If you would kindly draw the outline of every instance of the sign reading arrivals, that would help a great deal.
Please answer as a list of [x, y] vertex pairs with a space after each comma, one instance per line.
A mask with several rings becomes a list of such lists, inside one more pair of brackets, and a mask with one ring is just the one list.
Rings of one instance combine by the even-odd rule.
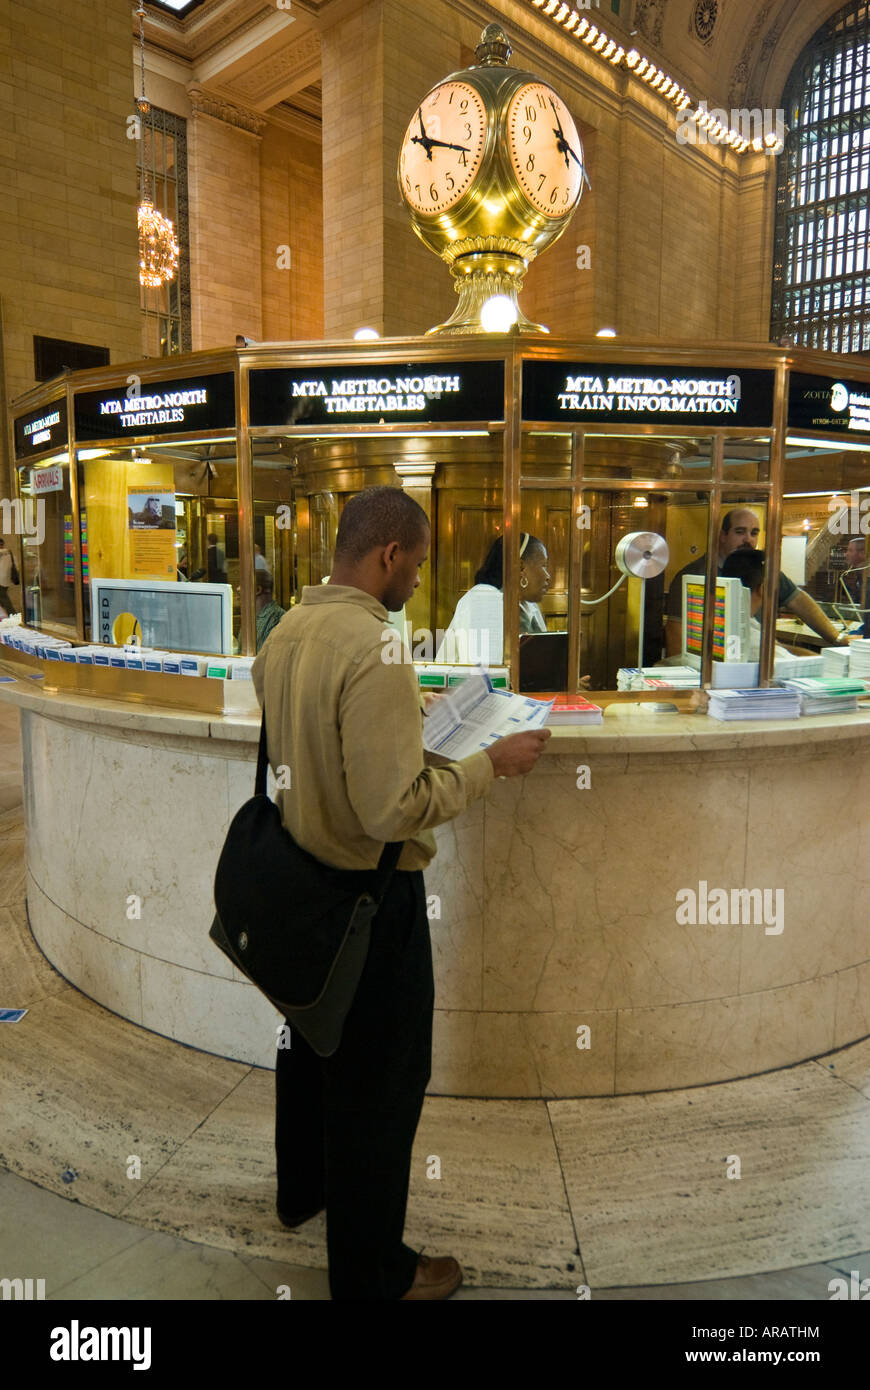
[[75, 393], [75, 428], [77, 441], [114, 439], [135, 436], [235, 428], [235, 396], [234, 373], [229, 372], [209, 376], [149, 382], [130, 377], [123, 389]]
[[773, 414], [774, 372], [761, 370], [731, 371], [674, 366], [630, 366], [623, 364], [606, 364], [527, 361], [523, 363], [523, 418], [527, 420], [630, 424], [643, 423], [703, 423], [737, 426], [770, 426]]
[[306, 368], [252, 370], [250, 374], [250, 417], [252, 426], [308, 426], [412, 422], [417, 423], [502, 420], [504, 416], [504, 371], [503, 362], [471, 362], [384, 364], [360, 362], [323, 366], [318, 363]]
[[788, 422], [790, 428], [831, 431], [838, 433], [856, 432], [870, 434], [870, 384], [815, 375], [792, 373], [790, 377]]
[[66, 400], [62, 399], [49, 406], [44, 406], [37, 410], [16, 418], [14, 424], [16, 458], [27, 458], [36, 454], [66, 448], [68, 441], [67, 413]]

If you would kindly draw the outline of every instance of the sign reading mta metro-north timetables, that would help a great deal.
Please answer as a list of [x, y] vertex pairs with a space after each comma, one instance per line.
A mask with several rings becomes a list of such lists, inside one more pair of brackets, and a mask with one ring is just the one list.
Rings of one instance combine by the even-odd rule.
[[250, 374], [250, 419], [252, 426], [373, 424], [399, 422], [419, 423], [502, 420], [504, 416], [504, 366], [502, 362], [462, 362], [375, 363], [360, 361], [353, 363], [318, 363], [302, 368], [252, 370]]

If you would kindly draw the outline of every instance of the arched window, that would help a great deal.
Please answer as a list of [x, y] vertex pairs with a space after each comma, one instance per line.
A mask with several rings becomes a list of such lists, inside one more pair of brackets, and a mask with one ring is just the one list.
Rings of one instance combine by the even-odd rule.
[[845, 353], [870, 351], [870, 265], [868, 261], [868, 200], [870, 196], [870, 1], [852, 0], [819, 29], [792, 69], [784, 95], [785, 119], [789, 129], [778, 170], [771, 325], [772, 341], [789, 334], [798, 345]]

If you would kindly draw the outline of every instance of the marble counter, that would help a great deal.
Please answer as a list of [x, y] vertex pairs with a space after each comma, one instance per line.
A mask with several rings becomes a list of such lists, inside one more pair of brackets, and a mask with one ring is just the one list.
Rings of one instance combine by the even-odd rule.
[[[870, 877], [870, 823], [860, 814], [870, 795], [870, 713], [730, 725], [695, 714], [654, 713], [644, 705], [614, 705], [601, 726], [556, 729], [533, 775], [494, 783], [487, 797], [436, 833], [439, 852], [426, 874], [436, 978], [436, 1010], [432, 1094], [492, 1096], [591, 1096], [676, 1088], [739, 1077], [812, 1058], [870, 1034], [870, 934], [862, 908]], [[20, 677], [0, 686], [0, 697], [20, 708], [24, 759], [28, 910], [35, 939], [58, 971], [86, 994], [139, 1025], [199, 1049], [272, 1067], [278, 1016], [208, 940], [214, 871], [230, 819], [252, 793], [259, 720], [245, 715], [206, 716], [44, 690]]]

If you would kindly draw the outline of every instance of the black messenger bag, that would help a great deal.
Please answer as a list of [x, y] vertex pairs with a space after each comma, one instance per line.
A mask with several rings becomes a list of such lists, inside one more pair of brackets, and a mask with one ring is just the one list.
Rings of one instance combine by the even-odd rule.
[[241, 807], [231, 823], [216, 871], [214, 894], [217, 911], [209, 936], [231, 961], [300, 1032], [318, 1056], [329, 1057], [336, 1051], [368, 954], [371, 925], [401, 851], [402, 842], [386, 843], [376, 871], [346, 871], [324, 865], [300, 847], [282, 824], [279, 808], [266, 794], [267, 749], [265, 711], [262, 718], [254, 796]]

